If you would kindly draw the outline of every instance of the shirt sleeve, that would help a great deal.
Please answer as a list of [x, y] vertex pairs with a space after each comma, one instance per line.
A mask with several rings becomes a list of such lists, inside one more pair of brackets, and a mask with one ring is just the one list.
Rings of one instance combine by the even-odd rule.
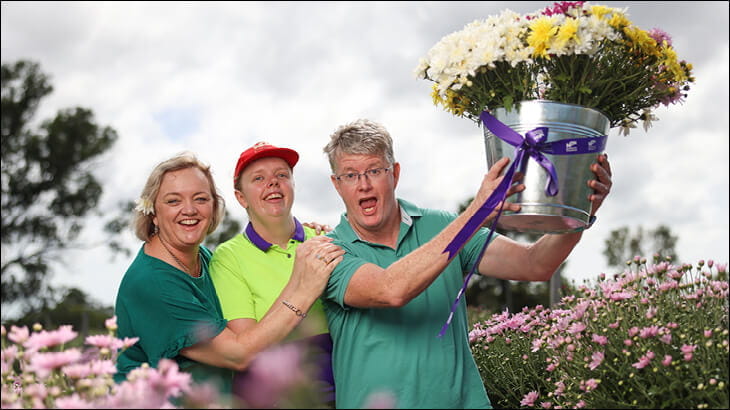
[[[474, 264], [479, 262], [477, 259], [484, 245], [490, 230], [486, 228], [480, 228], [474, 235], [465, 245], [460, 253], [461, 257], [461, 261], [462, 271], [469, 272], [472, 268]], [[496, 231], [490, 239], [490, 244], [499, 235]]]
[[219, 299], [224, 317], [229, 320], [241, 318], [256, 318], [254, 302], [254, 297], [248, 284], [243, 275], [244, 269], [239, 264], [234, 250], [221, 244], [216, 250], [213, 255], [210, 266], [210, 274]]
[[347, 309], [344, 300], [345, 295], [349, 282], [357, 269], [368, 262], [349, 251], [347, 244], [335, 240], [334, 243], [340, 246], [346, 251], [342, 261], [336, 266], [331, 275], [323, 294], [322, 298], [338, 304], [342, 308]]

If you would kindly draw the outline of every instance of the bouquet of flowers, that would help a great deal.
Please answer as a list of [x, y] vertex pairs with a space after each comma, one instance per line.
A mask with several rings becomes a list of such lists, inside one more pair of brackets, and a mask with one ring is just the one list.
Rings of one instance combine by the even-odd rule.
[[416, 71], [417, 76], [434, 82], [432, 95], [434, 102], [455, 115], [468, 118], [478, 123], [480, 112], [501, 107], [510, 110], [519, 101], [541, 99], [578, 105], [598, 110], [608, 117], [612, 128], [618, 125], [625, 136], [641, 120], [646, 130], [657, 119], [651, 111], [663, 104], [667, 106], [684, 100], [690, 83], [694, 82], [691, 64], [678, 60], [669, 35], [658, 29], [645, 31], [633, 25], [624, 10], [578, 2], [559, 2], [543, 10], [522, 16], [510, 10], [466, 25], [462, 30], [445, 36], [421, 59]]

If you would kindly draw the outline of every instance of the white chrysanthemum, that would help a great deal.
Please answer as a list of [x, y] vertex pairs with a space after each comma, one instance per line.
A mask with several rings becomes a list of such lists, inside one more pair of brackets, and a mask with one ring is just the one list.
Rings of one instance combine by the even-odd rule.
[[140, 198], [135, 201], [136, 205], [134, 210], [141, 213], [144, 215], [154, 215], [154, 208], [153, 203], [149, 199], [145, 198]]

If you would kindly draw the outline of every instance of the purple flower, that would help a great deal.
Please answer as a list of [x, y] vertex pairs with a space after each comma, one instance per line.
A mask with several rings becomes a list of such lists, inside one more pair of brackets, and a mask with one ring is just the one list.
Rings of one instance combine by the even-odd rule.
[[33, 333], [23, 344], [28, 350], [37, 351], [42, 349], [64, 344], [74, 339], [79, 334], [72, 330], [72, 325], [63, 325], [54, 331], [42, 331], [37, 333]]
[[293, 388], [299, 383], [306, 379], [306, 374], [301, 365], [303, 353], [301, 347], [295, 343], [278, 346], [260, 353], [249, 366], [247, 378], [235, 387], [250, 406], [258, 408], [277, 406], [277, 402], [280, 398], [285, 396], [287, 391]]
[[659, 334], [659, 327], [655, 325], [650, 326], [642, 328], [639, 333], [639, 335], [642, 339], [646, 339], [650, 337], [653, 337]]
[[393, 393], [389, 391], [379, 391], [371, 394], [367, 397], [366, 402], [364, 408], [369, 409], [386, 409], [395, 408], [396, 399]]
[[0, 356], [1, 374], [4, 375], [9, 372], [13, 368], [13, 364], [16, 358], [18, 353], [18, 349], [17, 345], [13, 344], [0, 352]]
[[80, 364], [73, 364], [65, 366], [60, 370], [68, 377], [74, 379], [82, 379], [88, 377], [91, 373], [90, 366], [86, 363], [82, 363]]
[[599, 335], [594, 333], [592, 336], [592, 341], [600, 345], [606, 345], [608, 342], [608, 338], [605, 336]]
[[579, 387], [582, 391], [589, 392], [596, 389], [599, 383], [599, 381], [595, 379], [591, 378], [591, 379], [584, 381], [579, 382]]
[[662, 30], [657, 28], [654, 28], [649, 31], [649, 36], [653, 39], [660, 45], [666, 41], [666, 46], [671, 48], [672, 44], [672, 40], [669, 34]]
[[111, 350], [115, 350], [122, 347], [122, 342], [118, 339], [113, 336], [109, 335], [92, 335], [85, 338], [85, 343], [100, 348], [107, 348]]
[[21, 327], [17, 327], [12, 324], [10, 331], [8, 335], [8, 339], [18, 344], [21, 344], [26, 341], [29, 337], [29, 329], [25, 326]]
[[581, 332], [586, 329], [586, 325], [584, 323], [576, 322], [578, 323], [574, 323], [568, 328], [568, 332], [572, 334], [576, 334]]
[[602, 352], [594, 352], [591, 357], [592, 361], [589, 363], [589, 367], [591, 370], [595, 370], [602, 362], [604, 359], [604, 353]]
[[648, 365], [655, 356], [654, 352], [649, 351], [644, 355], [640, 357], [639, 361], [631, 365], [634, 367], [638, 369], [642, 369]]
[[105, 321], [105, 326], [108, 330], [113, 331], [117, 330], [118, 328], [117, 323], [117, 319], [116, 315]]
[[520, 403], [521, 406], [527, 407], [531, 407], [533, 406], [535, 401], [539, 396], [538, 392], [536, 391], [531, 391], [524, 396]]
[[696, 350], [697, 346], [698, 345], [691, 345], [683, 344], [680, 349], [681, 352], [686, 354], [688, 353], [692, 353]]
[[38, 353], [33, 354], [29, 363], [29, 370], [33, 371], [41, 378], [45, 378], [55, 369], [68, 365], [77, 361], [81, 358], [82, 354], [79, 349], [73, 348], [60, 352]]
[[60, 397], [55, 400], [55, 407], [61, 409], [92, 409], [98, 407], [94, 403], [90, 403], [80, 397], [79, 397], [78, 393], [74, 393], [70, 396]]

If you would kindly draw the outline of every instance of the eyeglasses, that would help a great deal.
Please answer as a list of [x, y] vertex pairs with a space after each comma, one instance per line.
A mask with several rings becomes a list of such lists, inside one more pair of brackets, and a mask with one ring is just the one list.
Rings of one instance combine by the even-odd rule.
[[361, 176], [365, 176], [373, 180], [378, 178], [384, 175], [388, 172], [390, 168], [386, 167], [387, 168], [375, 168], [367, 170], [362, 173], [351, 172], [338, 175], [335, 176], [335, 179], [349, 185], [355, 184], [359, 181]]

